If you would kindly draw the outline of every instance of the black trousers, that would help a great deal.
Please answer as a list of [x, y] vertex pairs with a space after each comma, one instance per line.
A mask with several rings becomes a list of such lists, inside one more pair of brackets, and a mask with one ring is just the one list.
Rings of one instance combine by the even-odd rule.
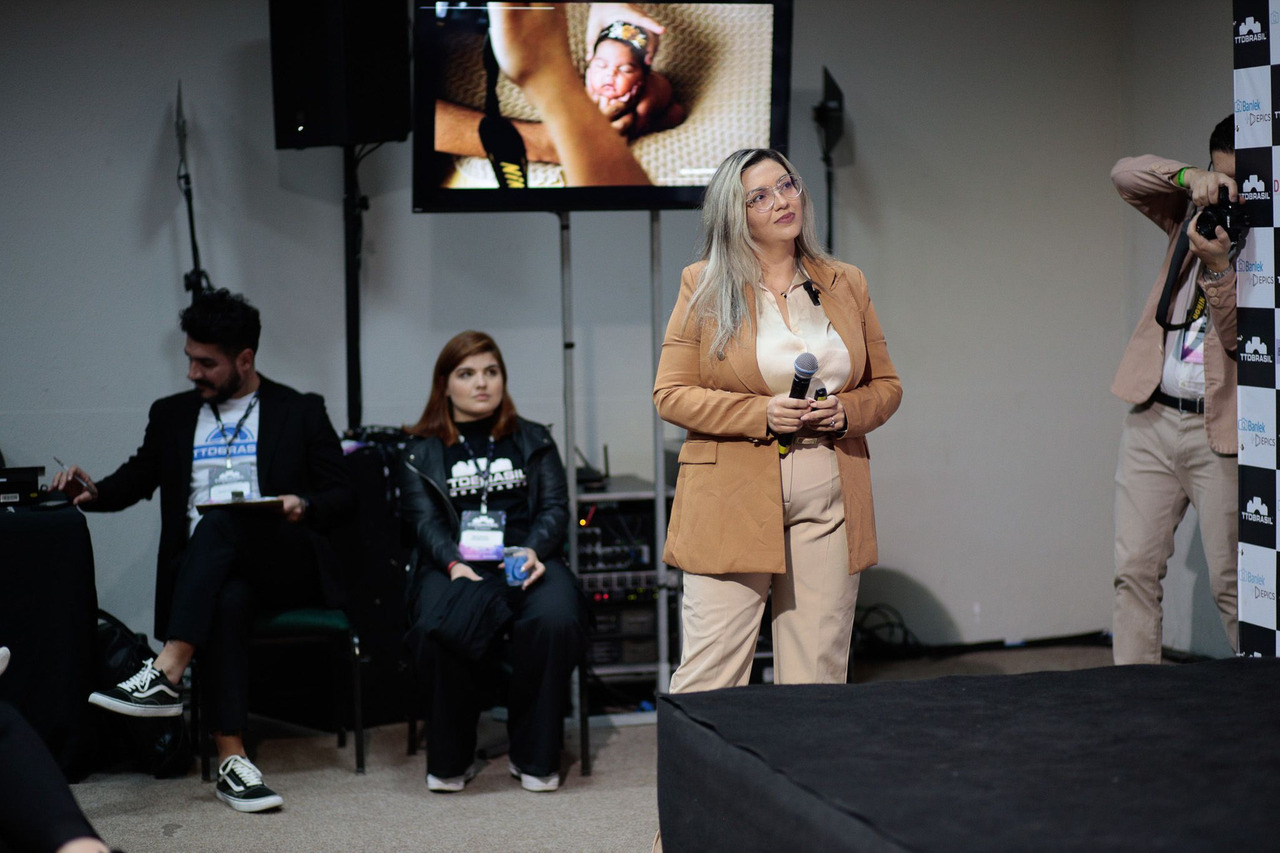
[[172, 606], [166, 639], [185, 641], [195, 646], [201, 658], [201, 678], [205, 694], [210, 700], [211, 728], [218, 733], [242, 733], [248, 721], [248, 678], [249, 650], [253, 620], [258, 612], [322, 605], [323, 599], [317, 553], [329, 544], [319, 534], [299, 523], [288, 522], [283, 516], [259, 514], [242, 510], [213, 510], [203, 515], [178, 563]]
[[[498, 642], [489, 657], [477, 664], [447, 650], [428, 636], [417, 650], [417, 670], [428, 691], [427, 750], [428, 772], [440, 778], [462, 775], [475, 758], [478, 718], [481, 710], [494, 704], [494, 682], [503, 678], [508, 667], [506, 696], [510, 760], [524, 773], [541, 776], [559, 773], [565, 715], [569, 704], [569, 679], [582, 655], [585, 641], [585, 606], [575, 578], [562, 560], [547, 559], [545, 575], [527, 590], [509, 587], [506, 600], [515, 614], [510, 630], [510, 642]], [[413, 617], [425, 611], [423, 603], [443, 593], [451, 581], [443, 571], [429, 571], [417, 590], [417, 601], [410, 603]], [[452, 583], [472, 583], [464, 579]]]
[[64, 776], [45, 744], [18, 711], [7, 702], [0, 701], [0, 850], [7, 845], [16, 851], [54, 851], [71, 839], [98, 836], [72, 796]]

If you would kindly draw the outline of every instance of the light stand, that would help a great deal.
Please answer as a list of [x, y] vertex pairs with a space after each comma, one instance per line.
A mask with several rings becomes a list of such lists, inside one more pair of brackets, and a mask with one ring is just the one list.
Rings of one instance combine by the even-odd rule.
[[344, 237], [344, 277], [348, 428], [354, 430], [362, 426], [362, 377], [360, 336], [360, 276], [363, 240], [363, 212], [369, 208], [368, 198], [361, 193], [358, 176], [358, 168], [362, 159], [378, 147], [379, 143], [370, 147], [359, 150], [352, 144], [343, 145], [344, 196], [343, 201]]
[[179, 150], [179, 163], [177, 177], [178, 185], [185, 199], [194, 267], [184, 275], [184, 289], [190, 293], [193, 305], [202, 293], [213, 288], [208, 274], [201, 268], [194, 221], [192, 184], [186, 156], [186, 122], [182, 104], [181, 83], [179, 82], [176, 108], [175, 129]]

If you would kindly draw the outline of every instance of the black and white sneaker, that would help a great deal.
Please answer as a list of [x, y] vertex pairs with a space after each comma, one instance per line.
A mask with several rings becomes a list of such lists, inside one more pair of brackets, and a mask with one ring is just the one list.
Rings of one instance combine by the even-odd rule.
[[136, 717], [173, 717], [182, 715], [183, 707], [180, 690], [160, 671], [152, 666], [154, 659], [148, 659], [137, 674], [106, 691], [94, 691], [89, 698], [90, 703], [110, 711]]
[[257, 767], [244, 756], [232, 755], [222, 762], [219, 768], [215, 793], [218, 798], [235, 810], [243, 812], [257, 812], [282, 807], [283, 798], [263, 784], [261, 774]]

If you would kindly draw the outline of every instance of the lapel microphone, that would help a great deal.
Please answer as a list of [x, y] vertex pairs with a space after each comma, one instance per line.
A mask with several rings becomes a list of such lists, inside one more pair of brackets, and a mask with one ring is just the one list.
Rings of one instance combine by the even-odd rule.
[[811, 280], [806, 280], [802, 285], [814, 306], [820, 306], [820, 298], [817, 288]]

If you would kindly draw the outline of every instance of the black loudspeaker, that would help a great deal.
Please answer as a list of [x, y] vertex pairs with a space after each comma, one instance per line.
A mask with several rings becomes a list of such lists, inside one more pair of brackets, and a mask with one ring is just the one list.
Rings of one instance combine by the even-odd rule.
[[270, 35], [276, 149], [336, 146], [406, 140], [410, 126], [409, 17], [402, 0], [270, 0]]

